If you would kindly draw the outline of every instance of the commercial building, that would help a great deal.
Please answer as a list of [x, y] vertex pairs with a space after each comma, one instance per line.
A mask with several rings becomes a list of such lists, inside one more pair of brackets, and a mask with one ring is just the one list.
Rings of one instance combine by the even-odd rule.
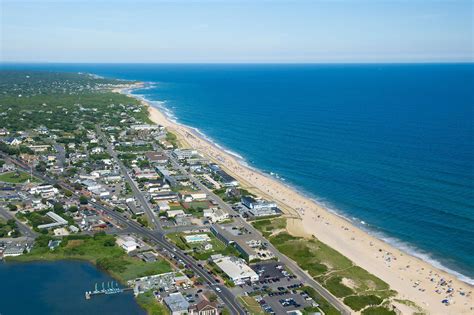
[[248, 282], [255, 282], [259, 280], [258, 274], [247, 265], [243, 259], [232, 256], [213, 255], [212, 258], [213, 262], [225, 273], [234, 284], [239, 285]]
[[166, 164], [168, 161], [168, 157], [163, 152], [159, 152], [149, 151], [151, 152], [146, 152], [145, 155], [148, 160], [153, 163], [164, 164]]
[[273, 253], [261, 240], [255, 239], [254, 235], [248, 232], [246, 228], [234, 226], [233, 224], [221, 224], [219, 225], [212, 225], [210, 229], [215, 236], [227, 245], [234, 245], [239, 252], [247, 261], [262, 260], [267, 260], [275, 257]]
[[121, 236], [116, 239], [116, 244], [123, 249], [128, 253], [137, 249], [138, 247], [139, 249], [139, 245], [134, 238], [127, 236]]
[[256, 199], [251, 196], [242, 196], [241, 199], [242, 204], [246, 206], [249, 210], [249, 213], [253, 216], [258, 217], [276, 215], [280, 213], [276, 203], [267, 201], [262, 199]]
[[187, 159], [197, 155], [197, 151], [196, 150], [186, 149], [175, 149], [172, 154], [176, 159], [181, 160]]

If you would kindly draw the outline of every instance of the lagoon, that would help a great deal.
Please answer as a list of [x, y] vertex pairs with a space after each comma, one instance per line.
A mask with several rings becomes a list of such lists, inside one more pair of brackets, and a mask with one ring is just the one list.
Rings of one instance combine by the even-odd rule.
[[94, 290], [94, 284], [115, 280], [89, 263], [76, 261], [57, 261], [53, 262], [11, 263], [0, 263], [0, 315], [45, 314], [82, 314], [112, 314], [116, 315], [125, 314], [146, 314], [135, 301], [131, 292], [112, 295], [103, 295], [94, 297], [87, 301], [84, 296], [85, 290]]

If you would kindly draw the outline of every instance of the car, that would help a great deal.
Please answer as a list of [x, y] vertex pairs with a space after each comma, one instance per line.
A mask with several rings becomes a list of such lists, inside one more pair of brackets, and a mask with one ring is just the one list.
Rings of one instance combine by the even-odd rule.
[[221, 292], [221, 289], [219, 287], [215, 287], [215, 289], [217, 292]]

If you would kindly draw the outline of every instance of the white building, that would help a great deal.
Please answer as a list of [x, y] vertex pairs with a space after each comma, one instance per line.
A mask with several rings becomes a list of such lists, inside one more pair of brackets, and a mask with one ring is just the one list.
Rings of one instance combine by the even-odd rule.
[[204, 209], [203, 211], [203, 215], [204, 217], [209, 219], [212, 223], [221, 222], [226, 220], [229, 218], [229, 214], [223, 210], [219, 208], [213, 208], [211, 209]]
[[37, 226], [38, 229], [48, 229], [53, 227], [57, 227], [65, 225], [69, 224], [68, 223], [66, 220], [57, 214], [51, 211], [49, 211], [46, 215], [56, 222], [40, 225]]
[[177, 216], [184, 216], [185, 214], [185, 212], [183, 210], [179, 209], [177, 210], [168, 210], [166, 213], [167, 217], [169, 218], [173, 218]]
[[258, 274], [247, 265], [243, 259], [232, 256], [213, 255], [212, 258], [214, 263], [232, 280], [234, 284], [239, 285], [249, 281], [251, 282], [255, 282], [259, 280]]
[[41, 195], [42, 198], [48, 198], [58, 194], [59, 190], [51, 185], [47, 184], [42, 184], [44, 185], [39, 185], [30, 189], [29, 193], [33, 195], [37, 194]]
[[196, 150], [186, 149], [175, 149], [172, 154], [176, 159], [181, 160], [187, 159], [192, 157], [193, 156], [197, 155], [197, 151]]
[[121, 236], [117, 238], [116, 243], [117, 245], [123, 249], [128, 253], [135, 250], [139, 247], [139, 245], [133, 237], [127, 236]]

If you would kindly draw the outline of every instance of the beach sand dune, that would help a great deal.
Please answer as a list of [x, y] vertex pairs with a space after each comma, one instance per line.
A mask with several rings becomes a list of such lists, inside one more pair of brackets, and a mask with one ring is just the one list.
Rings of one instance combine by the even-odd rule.
[[[398, 292], [397, 298], [411, 300], [421, 307], [429, 314], [474, 314], [474, 306], [472, 294], [473, 286], [468, 284], [420, 259], [403, 252], [360, 229], [347, 220], [328, 211], [327, 209], [273, 178], [243, 165], [239, 159], [204, 139], [191, 128], [176, 123], [170, 120], [158, 110], [143, 100], [140, 100], [148, 107], [151, 120], [158, 124], [164, 126], [177, 135], [179, 140], [187, 146], [197, 149], [207, 157], [217, 163], [224, 169], [241, 182], [244, 187], [263, 197], [276, 201], [289, 219], [287, 228], [290, 233], [296, 236], [309, 237], [313, 236], [335, 249], [350, 259], [356, 264], [390, 284], [391, 288]], [[411, 308], [400, 305], [400, 312], [405, 313], [410, 313]], [[447, 306], [440, 302], [447, 298], [451, 303]]]

